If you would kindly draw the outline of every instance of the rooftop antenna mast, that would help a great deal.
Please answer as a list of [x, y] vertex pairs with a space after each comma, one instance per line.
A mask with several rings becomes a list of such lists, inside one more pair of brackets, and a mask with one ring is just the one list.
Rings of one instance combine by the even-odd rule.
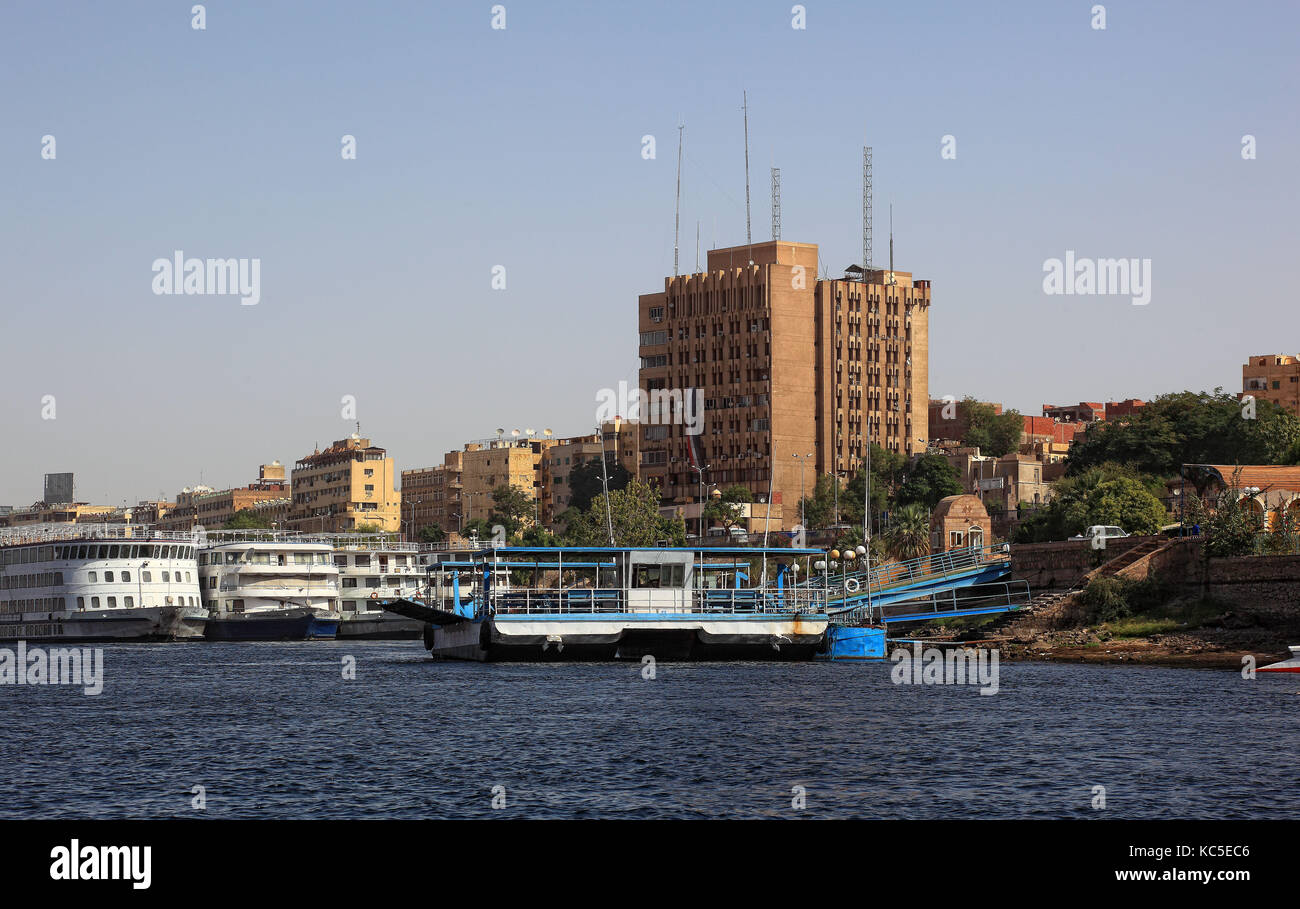
[[700, 270], [700, 222], [697, 218], [696, 245], [696, 256], [695, 273], [699, 274]]
[[890, 207], [890, 231], [889, 248], [890, 252], [889, 269], [890, 273], [889, 278], [889, 285], [894, 286], [898, 284], [894, 272], [894, 245], [892, 223], [892, 201]]
[[747, 115], [747, 92], [744, 92], [742, 109], [744, 113], [745, 163], [746, 207], [747, 250], [750, 254], [749, 264], [753, 266], [752, 253], [748, 248], [752, 246], [749, 167], [748, 144]]
[[771, 171], [772, 187], [771, 191], [772, 199], [771, 205], [772, 231], [772, 238], [775, 242], [780, 240], [781, 216], [781, 202], [780, 198], [781, 188], [780, 168], [772, 166]]
[[680, 208], [681, 175], [682, 163], [682, 155], [684, 124], [679, 120], [679, 145], [677, 167], [674, 249], [674, 277], [679, 276], [679, 264], [678, 260], [679, 248]]
[[864, 145], [863, 152], [863, 275], [863, 281], [867, 281], [867, 273], [872, 269], [872, 148]]

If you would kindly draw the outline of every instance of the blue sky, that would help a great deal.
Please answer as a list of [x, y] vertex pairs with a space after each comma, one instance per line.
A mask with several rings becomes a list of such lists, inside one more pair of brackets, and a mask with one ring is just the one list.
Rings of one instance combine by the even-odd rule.
[[[80, 499], [112, 503], [174, 494], [184, 484], [242, 485], [264, 460], [292, 460], [351, 431], [339, 400], [353, 394], [363, 430], [407, 468], [441, 462], [442, 452], [504, 426], [584, 433], [594, 421], [596, 390], [636, 379], [636, 295], [660, 289], [672, 266], [676, 125], [686, 123], [681, 263], [694, 266], [696, 221], [705, 248], [745, 242], [741, 91], [749, 91], [754, 238], [769, 236], [768, 167], [783, 169], [783, 238], [817, 243], [832, 274], [861, 257], [860, 146], [874, 146], [876, 261], [887, 257], [888, 204], [894, 203], [897, 267], [933, 281], [930, 392], [1000, 401], [1032, 414], [1042, 405], [1238, 385], [1247, 355], [1298, 350], [1296, 239], [1300, 8], [1293, 3], [1108, 2], [1105, 31], [1090, 28], [1091, 2], [806, 3], [806, 30], [791, 29], [791, 2], [506, 3], [506, 29], [491, 29], [491, 3], [206, 3], [206, 30], [191, 29], [190, 2], [78, 3], [10, 1], [0, 8], [0, 263], [4, 276], [0, 418], [9, 431], [0, 502], [24, 505], [39, 497], [42, 472], [74, 470]], [[232, 296], [154, 296], [150, 263], [179, 249], [192, 256], [260, 258], [262, 302], [245, 308]], [[1144, 308], [1116, 296], [1045, 296], [1042, 263], [1070, 249], [1080, 256], [1150, 258], [1154, 293]], [[342, 135], [356, 136], [357, 160], [340, 158]], [[1244, 134], [1256, 136], [1258, 158], [1242, 160]], [[940, 158], [942, 136], [956, 137], [957, 158]], [[657, 137], [657, 158], [641, 158], [644, 134]], [[55, 136], [57, 158], [41, 159], [42, 136]], [[507, 266], [505, 291], [490, 287], [496, 264]], [[44, 396], [54, 396], [55, 419], [42, 419]]]

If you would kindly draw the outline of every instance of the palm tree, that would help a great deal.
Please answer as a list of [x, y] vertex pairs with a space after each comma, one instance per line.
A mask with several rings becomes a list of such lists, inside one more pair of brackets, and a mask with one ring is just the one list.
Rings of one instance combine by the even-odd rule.
[[928, 510], [920, 503], [914, 503], [897, 508], [892, 516], [891, 524], [885, 535], [885, 542], [891, 556], [900, 561], [904, 561], [920, 558], [929, 554], [931, 550], [930, 537], [930, 523]]

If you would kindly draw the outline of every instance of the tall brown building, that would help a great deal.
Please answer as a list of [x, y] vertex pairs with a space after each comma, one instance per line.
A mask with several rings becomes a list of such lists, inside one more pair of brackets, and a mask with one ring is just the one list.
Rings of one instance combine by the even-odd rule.
[[[799, 491], [809, 495], [819, 474], [835, 472], [844, 480], [857, 472], [869, 441], [906, 455], [924, 450], [927, 438], [929, 283], [902, 272], [850, 270], [843, 279], [817, 280], [818, 249], [815, 244], [769, 241], [708, 252], [708, 271], [665, 279], [665, 291], [640, 296], [641, 477], [659, 483], [666, 503], [697, 501], [701, 487], [746, 485], [757, 498], [766, 497], [771, 476], [774, 504], [783, 505], [783, 527], [797, 523]], [[674, 406], [669, 417], [662, 402], [686, 401], [692, 393], [702, 404], [702, 413]], [[694, 464], [690, 454], [692, 419], [697, 418], [702, 463]]]

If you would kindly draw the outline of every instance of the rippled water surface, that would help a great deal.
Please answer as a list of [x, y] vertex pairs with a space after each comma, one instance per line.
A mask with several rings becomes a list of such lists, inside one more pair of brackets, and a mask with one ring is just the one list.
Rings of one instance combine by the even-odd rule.
[[[998, 695], [981, 696], [975, 687], [894, 685], [888, 664], [662, 664], [648, 681], [637, 664], [487, 665], [431, 662], [417, 642], [330, 643], [121, 645], [104, 647], [106, 688], [95, 698], [70, 688], [0, 686], [1, 817], [194, 817], [193, 787], [204, 786], [207, 817], [277, 818], [578, 817], [958, 817], [985, 818], [1096, 816], [1093, 786], [1105, 786], [1105, 817], [1290, 817], [1298, 774], [1300, 677], [1243, 680], [1237, 672], [1003, 662]], [[791, 810], [794, 787], [804, 787], [806, 809]], [[505, 809], [492, 809], [495, 786], [504, 787]], [[343, 661], [356, 659], [356, 679], [343, 679]]]

